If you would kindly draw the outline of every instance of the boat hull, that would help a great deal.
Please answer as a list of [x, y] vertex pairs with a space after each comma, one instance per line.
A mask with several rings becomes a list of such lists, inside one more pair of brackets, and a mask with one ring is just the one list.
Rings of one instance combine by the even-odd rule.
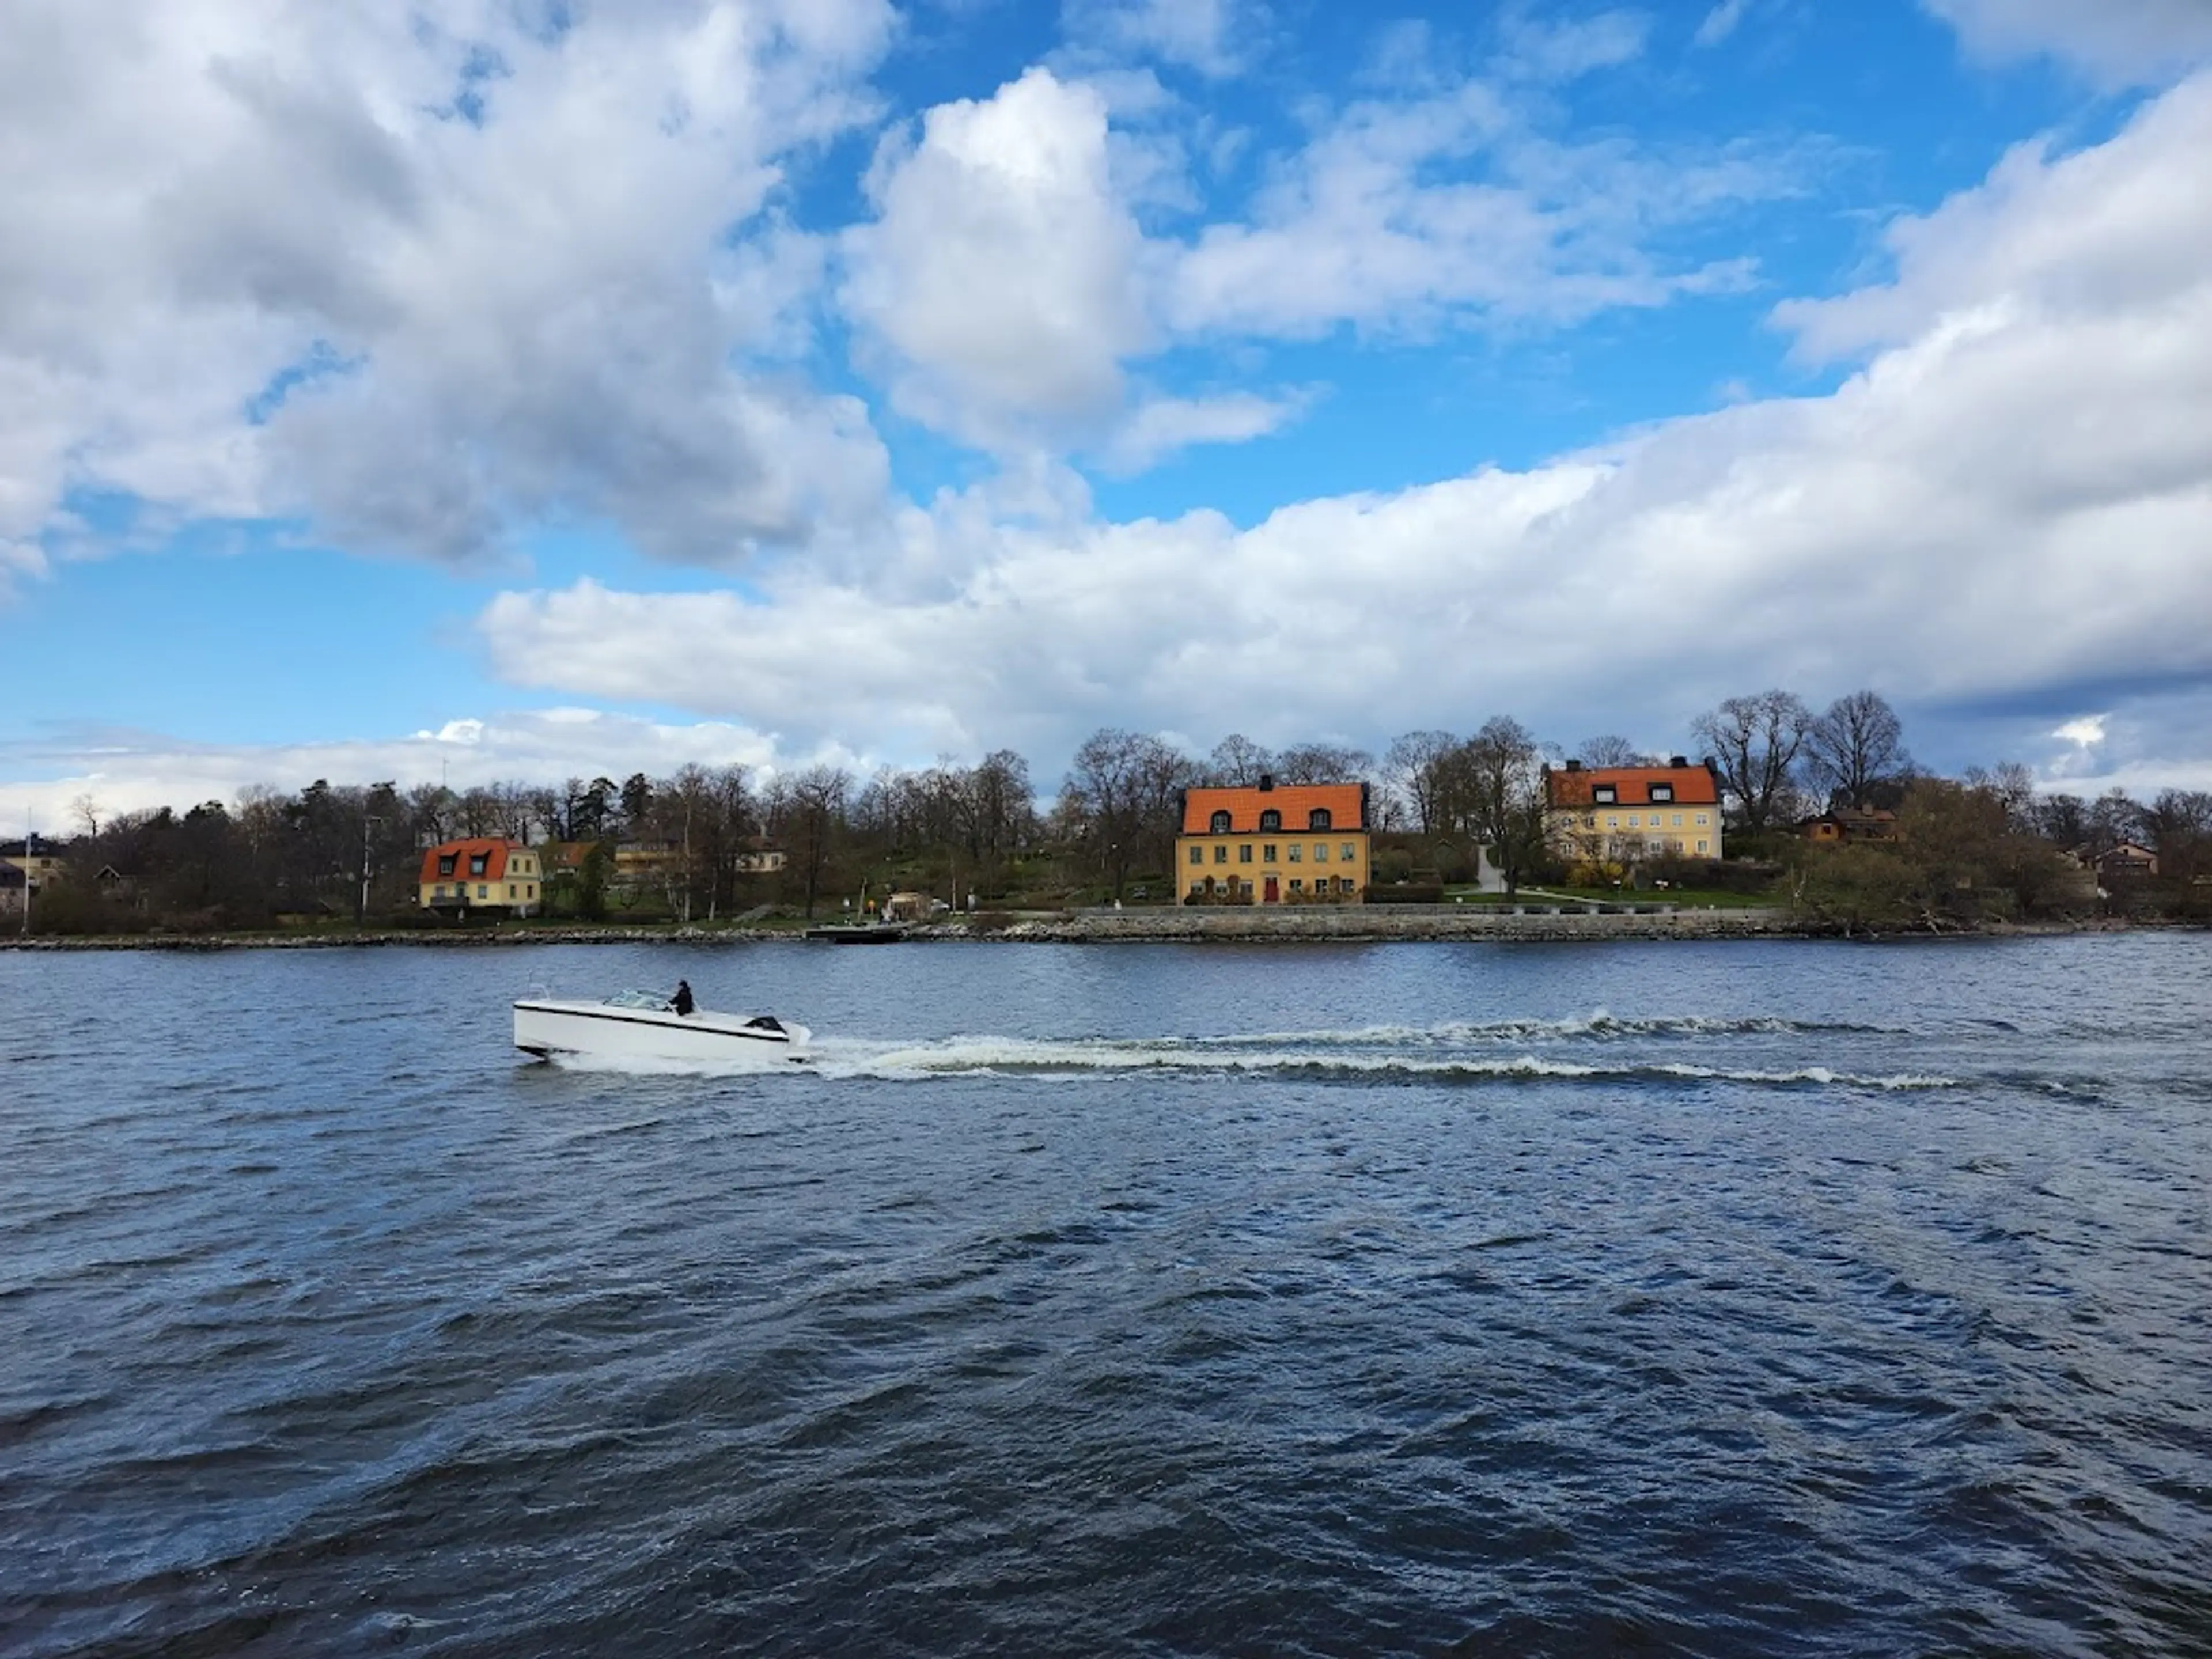
[[684, 1017], [670, 1011], [612, 1006], [592, 1002], [529, 999], [514, 1003], [514, 1043], [518, 1049], [543, 1057], [566, 1054], [702, 1062], [805, 1058], [809, 1035], [806, 1028], [701, 1011]]

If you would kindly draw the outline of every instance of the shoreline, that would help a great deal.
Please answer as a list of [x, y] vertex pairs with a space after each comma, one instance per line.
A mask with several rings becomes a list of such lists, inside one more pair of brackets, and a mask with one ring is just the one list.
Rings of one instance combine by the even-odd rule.
[[[2176, 921], [2103, 918], [2036, 922], [1994, 922], [1939, 930], [1852, 928], [1799, 918], [1781, 907], [1661, 912], [1401, 912], [1382, 906], [1269, 912], [1159, 909], [1033, 914], [984, 927], [963, 919], [909, 926], [902, 944], [1328, 943], [1522, 942], [1761, 939], [1847, 939], [1863, 942], [2192, 930], [2203, 925]], [[97, 951], [202, 952], [246, 950], [526, 947], [537, 945], [807, 943], [800, 930], [743, 927], [585, 926], [467, 931], [398, 929], [338, 933], [149, 934], [83, 936], [0, 936], [0, 951], [25, 952]]]

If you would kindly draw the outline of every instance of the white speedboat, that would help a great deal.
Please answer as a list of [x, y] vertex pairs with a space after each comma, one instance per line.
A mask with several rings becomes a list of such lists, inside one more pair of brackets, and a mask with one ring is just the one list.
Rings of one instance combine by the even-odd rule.
[[697, 1009], [688, 1014], [676, 1013], [666, 997], [647, 992], [625, 991], [601, 1001], [536, 999], [518, 1000], [514, 1005], [514, 1046], [542, 1058], [562, 1054], [697, 1061], [739, 1060], [770, 1056], [804, 1060], [811, 1031], [768, 1015], [745, 1016]]

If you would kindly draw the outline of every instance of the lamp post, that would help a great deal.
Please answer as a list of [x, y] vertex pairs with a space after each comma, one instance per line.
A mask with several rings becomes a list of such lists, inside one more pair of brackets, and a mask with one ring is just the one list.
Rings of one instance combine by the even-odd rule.
[[362, 840], [360, 895], [356, 915], [356, 928], [365, 926], [367, 910], [368, 906], [371, 878], [371, 825], [382, 827], [385, 821], [380, 816], [365, 813]]

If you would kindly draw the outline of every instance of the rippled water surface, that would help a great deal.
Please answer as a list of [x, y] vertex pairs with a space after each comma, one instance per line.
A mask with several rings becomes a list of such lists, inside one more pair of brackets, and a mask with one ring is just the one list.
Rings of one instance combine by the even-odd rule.
[[[2212, 1632], [2212, 938], [2130, 936], [1879, 947], [1784, 942], [1531, 947], [762, 946], [0, 956], [0, 1650], [11, 1654], [1855, 1653], [2205, 1654]], [[507, 1000], [532, 988], [586, 995], [683, 975], [708, 1006], [779, 1012], [817, 1029], [816, 1061], [736, 1073], [626, 1073], [532, 1064], [507, 1048]]]

